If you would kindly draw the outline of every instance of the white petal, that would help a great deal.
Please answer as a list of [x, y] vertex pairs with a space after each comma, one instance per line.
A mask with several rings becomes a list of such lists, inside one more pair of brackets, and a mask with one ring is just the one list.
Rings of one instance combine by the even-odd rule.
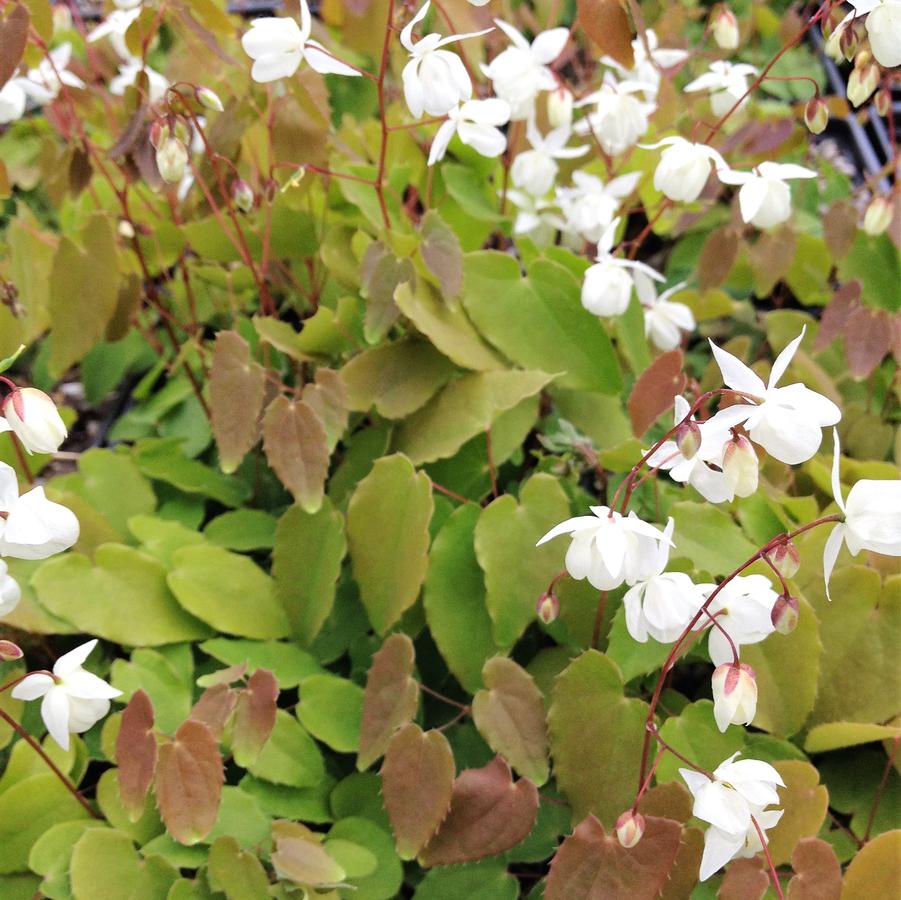
[[840, 464], [841, 450], [839, 434], [836, 428], [833, 428], [834, 447], [832, 468], [831, 473], [831, 484], [834, 497], [840, 509], [845, 513], [846, 509], [842, 494], [840, 475]]
[[67, 693], [72, 697], [83, 699], [111, 699], [121, 695], [122, 691], [116, 689], [94, 674], [81, 669], [68, 675], [64, 679], [64, 686]]
[[727, 386], [741, 392], [761, 397], [765, 394], [766, 388], [760, 377], [736, 357], [718, 346], [710, 339], [711, 349], [722, 374], [724, 382]]
[[774, 362], [768, 383], [768, 388], [775, 387], [786, 370], [802, 341], [806, 332], [806, 325], [804, 325], [800, 334], [788, 344], [778, 356]]
[[744, 845], [744, 835], [731, 835], [711, 826], [707, 831], [705, 835], [704, 849], [699, 874], [700, 881], [704, 881], [716, 872], [732, 859]]
[[579, 516], [564, 521], [553, 528], [544, 535], [536, 544], [537, 547], [560, 535], [581, 531], [587, 528], [597, 527], [601, 524], [596, 516]]
[[251, 71], [251, 78], [258, 83], [267, 83], [292, 76], [297, 70], [303, 58], [302, 50], [298, 49], [289, 53], [282, 53], [262, 56], [254, 62]]
[[563, 51], [569, 38], [569, 28], [559, 27], [541, 33], [537, 35], [531, 46], [532, 54], [536, 61], [544, 65], [548, 65], [555, 61]]
[[50, 735], [59, 745], [64, 750], [69, 750], [69, 701], [65, 690], [60, 686], [55, 686], [48, 691], [42, 702], [41, 715]]
[[53, 687], [55, 682], [52, 677], [46, 674], [36, 673], [27, 676], [20, 682], [11, 689], [11, 697], [27, 701], [36, 699], [43, 696]]
[[508, 23], [499, 19], [494, 19], [495, 23], [507, 36], [513, 45], [521, 49], [529, 49], [530, 45], [524, 36], [514, 27]]
[[56, 662], [53, 668], [54, 674], [63, 677], [72, 673], [81, 667], [98, 643], [97, 639], [94, 639], [82, 644], [60, 657]]
[[430, 6], [430, 0], [427, 0], [411, 21], [401, 30], [400, 41], [403, 47], [412, 53], [414, 48], [414, 44], [412, 40], [412, 32], [416, 24], [423, 20], [427, 14]]
[[361, 73], [345, 63], [331, 55], [318, 42], [310, 40], [306, 44], [304, 50], [304, 57], [312, 69], [321, 74], [332, 74], [359, 77]]
[[303, 41], [301, 32], [295, 20], [289, 17], [279, 18], [271, 16], [252, 20], [250, 29], [241, 38], [242, 47], [251, 58], [256, 59], [266, 56], [286, 54], [296, 52], [301, 48]]
[[402, 78], [405, 100], [412, 115], [418, 119], [423, 115], [425, 99], [423, 87], [418, 75], [419, 60], [414, 58], [407, 63], [402, 71]]
[[833, 570], [842, 546], [845, 534], [845, 526], [840, 523], [834, 527], [827, 540], [824, 548], [823, 563], [824, 570], [825, 588], [827, 600], [831, 600], [831, 596], [829, 588], [829, 584]]
[[448, 119], [441, 125], [433, 139], [428, 160], [428, 165], [430, 166], [444, 158], [448, 146], [456, 131], [456, 122], [452, 120]]
[[796, 164], [786, 163], [777, 163], [769, 161], [765, 161], [758, 166], [758, 171], [767, 178], [773, 178], [781, 180], [800, 178], [815, 178], [818, 172]]
[[770, 190], [768, 182], [761, 178], [752, 178], [743, 185], [739, 192], [739, 204], [743, 222], [750, 223], [757, 216], [767, 199]]

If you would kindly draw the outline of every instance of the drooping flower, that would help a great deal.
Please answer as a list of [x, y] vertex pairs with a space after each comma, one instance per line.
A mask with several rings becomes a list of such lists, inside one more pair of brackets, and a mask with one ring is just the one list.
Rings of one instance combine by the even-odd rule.
[[116, 9], [87, 35], [88, 42], [96, 42], [108, 37], [115, 51], [120, 58], [127, 61], [135, 61], [135, 57], [128, 48], [125, 41], [126, 34], [130, 26], [139, 17], [141, 10], [137, 7], [127, 9]]
[[569, 29], [561, 27], [539, 33], [531, 43], [514, 27], [503, 20], [495, 19], [495, 23], [507, 36], [512, 43], [488, 64], [482, 66], [482, 71], [492, 82], [496, 95], [510, 104], [512, 121], [525, 120], [533, 114], [535, 101], [540, 92], [555, 90], [558, 81], [549, 66], [563, 51], [569, 36]]
[[736, 15], [724, 4], [719, 4], [710, 15], [710, 27], [716, 44], [721, 48], [727, 50], [734, 50], [738, 47], [740, 35]]
[[567, 230], [584, 241], [598, 243], [610, 225], [622, 200], [634, 191], [641, 173], [635, 172], [620, 176], [605, 184], [600, 178], [581, 171], [575, 171], [572, 176], [573, 187], [558, 187], [556, 193], [557, 201], [565, 218]]
[[672, 200], [679, 202], [694, 202], [700, 195], [709, 178], [712, 165], [715, 170], [724, 170], [728, 168], [724, 159], [715, 149], [704, 144], [691, 142], [679, 136], [672, 136], [650, 145], [639, 145], [644, 149], [666, 148], [662, 153], [654, 174], [654, 187]]
[[711, 779], [708, 775], [688, 769], [679, 770], [694, 798], [692, 814], [711, 825], [705, 834], [705, 846], [700, 868], [700, 878], [703, 882], [732, 859], [738, 857], [752, 857], [763, 849], [754, 821], [764, 833], [777, 824], [782, 815], [782, 810], [765, 810], [766, 807], [780, 802], [776, 787], [785, 785], [778, 772], [768, 763], [750, 759], [736, 761], [737, 752], [718, 766]]
[[786, 346], [776, 358], [766, 385], [757, 374], [734, 356], [710, 342], [725, 383], [729, 387], [757, 399], [759, 403], [741, 403], [719, 411], [711, 420], [723, 426], [733, 426], [742, 423], [753, 441], [763, 447], [771, 456], [789, 465], [805, 462], [817, 452], [822, 441], [822, 428], [835, 424], [841, 419], [841, 410], [831, 401], [800, 383], [776, 387], [800, 345], [806, 330], [806, 325], [800, 335]]
[[[729, 638], [737, 651], [743, 646], [760, 642], [773, 632], [772, 611], [778, 597], [768, 577], [758, 574], [747, 576], [736, 576], [719, 590], [707, 608], [706, 614], [698, 623], [698, 628], [710, 627], [708, 650], [712, 661], [716, 667], [735, 660]], [[713, 592], [715, 585], [699, 585], [698, 589], [701, 599], [696, 608]], [[713, 617], [717, 625], [710, 624]]]
[[892, 556], [901, 556], [901, 480], [877, 480], [865, 479], [855, 482], [844, 501], [840, 479], [840, 463], [841, 449], [837, 429], [833, 429], [834, 443], [834, 453], [832, 471], [832, 488], [834, 497], [844, 516], [844, 522], [838, 523], [831, 532], [824, 548], [824, 573], [827, 598], [831, 600], [829, 589], [830, 578], [843, 543], [854, 557], [862, 550]]
[[109, 86], [110, 93], [116, 96], [123, 96], [127, 88], [135, 84], [142, 74], [147, 78], [149, 101], [153, 104], [157, 103], [164, 98], [169, 88], [169, 81], [165, 76], [150, 67], [145, 65], [140, 60], [134, 59], [120, 65], [117, 76], [111, 79]]
[[750, 666], [743, 664], [726, 663], [717, 667], [712, 675], [712, 691], [714, 706], [714, 716], [717, 726], [724, 733], [730, 724], [746, 725], [752, 722], [756, 713], [758, 691], [754, 671]]
[[555, 526], [537, 542], [536, 547], [562, 534], [572, 534], [572, 540], [565, 559], [566, 570], [576, 580], [586, 579], [599, 590], [610, 590], [624, 583], [631, 584], [652, 574], [659, 564], [660, 542], [671, 543], [663, 532], [637, 517], [633, 511], [626, 517], [604, 506], [591, 506], [592, 515], [571, 518]]
[[539, 246], [545, 246], [553, 242], [556, 232], [565, 230], [566, 224], [557, 211], [553, 202], [516, 189], [508, 189], [506, 198], [518, 209], [512, 232], [517, 236], [529, 236]]
[[21, 87], [36, 103], [45, 104], [56, 98], [63, 84], [74, 88], [83, 89], [86, 85], [79, 77], [68, 71], [72, 53], [72, 46], [68, 41], [49, 51], [48, 57], [42, 60], [37, 67], [29, 69], [25, 77], [18, 80]]
[[42, 698], [41, 715], [50, 735], [64, 750], [69, 750], [69, 733], [84, 733], [109, 712], [111, 699], [123, 694], [95, 675], [82, 668], [83, 664], [98, 642], [94, 639], [66, 653], [57, 660], [53, 668], [53, 674], [35, 673], [27, 676], [12, 689], [12, 697], [23, 700], [31, 700]]
[[518, 154], [513, 162], [510, 173], [514, 185], [536, 196], [544, 196], [553, 186], [559, 169], [557, 159], [573, 159], [585, 154], [588, 150], [588, 146], [566, 147], [572, 130], [566, 125], [554, 129], [544, 136], [538, 131], [534, 118], [530, 118], [527, 127], [527, 137], [533, 149]]
[[767, 161], [754, 168], [754, 172], [743, 172], [728, 170], [719, 173], [720, 180], [725, 184], [741, 185], [739, 193], [739, 206], [743, 221], [763, 229], [772, 227], [788, 220], [791, 214], [791, 192], [786, 180], [797, 178], [814, 178], [818, 174], [814, 171], [795, 164], [784, 164]]
[[756, 492], [759, 481], [759, 461], [751, 443], [744, 435], [736, 434], [724, 444], [722, 457], [721, 468], [735, 495], [746, 498]]
[[646, 98], [650, 100], [656, 98], [661, 80], [661, 72], [673, 69], [687, 59], [689, 55], [688, 51], [681, 49], [659, 47], [659, 41], [654, 29], [647, 29], [643, 38], [639, 36], [632, 40], [632, 46], [634, 63], [632, 69], [627, 69], [611, 57], [605, 56], [600, 59], [601, 63], [615, 70], [622, 80], [637, 82], [644, 85], [643, 92]]
[[412, 115], [418, 118], [425, 113], [434, 116], [441, 116], [449, 113], [472, 96], [472, 84], [468, 73], [460, 57], [454, 53], [440, 48], [449, 44], [488, 33], [491, 28], [477, 32], [453, 35], [443, 38], [437, 33], [430, 33], [413, 42], [413, 29], [427, 15], [430, 5], [428, 0], [401, 32], [400, 41], [411, 57], [402, 72], [405, 100]]
[[28, 453], [53, 453], [58, 449], [67, 436], [68, 432], [56, 406], [50, 397], [44, 392], [34, 388], [17, 388], [6, 397], [2, 406], [2, 413], [5, 419], [0, 419], [0, 432], [11, 430], [20, 440]]
[[693, 331], [696, 325], [692, 311], [687, 305], [669, 299], [685, 287], [685, 282], [679, 283], [658, 295], [654, 280], [641, 271], [636, 271], [632, 275], [638, 296], [644, 311], [645, 332], [655, 347], [666, 352], [681, 346], [683, 333]]
[[712, 111], [718, 116], [723, 116], [738, 103], [737, 109], [741, 109], [747, 102], [748, 77], [757, 75], [758, 71], [755, 67], [744, 63], [732, 63], [722, 60], [715, 60], [710, 65], [708, 71], [692, 81], [684, 88], [684, 92], [709, 91]]
[[27, 96], [21, 85], [21, 79], [11, 79], [0, 90], [0, 125], [8, 124], [18, 120], [24, 115], [27, 104]]
[[499, 128], [509, 121], [509, 106], [502, 100], [495, 98], [489, 98], [484, 100], [468, 100], [448, 112], [448, 118], [440, 127], [433, 140], [428, 161], [430, 166], [443, 158], [452, 137], [456, 133], [464, 144], [470, 146], [483, 156], [496, 157], [503, 153], [506, 147], [506, 136]]
[[618, 82], [608, 74], [600, 89], [577, 103], [577, 107], [593, 106], [588, 115], [573, 126], [576, 133], [582, 135], [593, 134], [606, 154], [616, 156], [632, 147], [647, 130], [650, 116], [655, 111], [655, 105], [639, 97], [649, 86], [642, 82], [624, 81]]
[[901, 0], [849, 0], [855, 11], [849, 17], [866, 15], [866, 26], [871, 50], [876, 60], [885, 68], [893, 68], [901, 65]]
[[250, 76], [258, 83], [267, 83], [292, 76], [304, 60], [318, 73], [359, 76], [360, 72], [328, 53], [322, 45], [311, 39], [312, 20], [307, 0], [300, 0], [300, 24], [292, 17], [263, 17], [252, 20], [250, 29], [242, 36], [242, 47], [249, 57], [254, 60]]
[[0, 559], [0, 617], [10, 614], [17, 606], [21, 598], [21, 590], [18, 583], [8, 572], [8, 564], [4, 561]]
[[19, 497], [17, 477], [14, 468], [4, 463], [0, 463], [0, 512], [6, 512], [6, 519], [0, 519], [0, 556], [37, 560], [46, 558], [69, 548], [77, 541], [79, 534], [79, 524], [77, 518], [69, 509], [46, 498], [43, 487], [36, 487]]

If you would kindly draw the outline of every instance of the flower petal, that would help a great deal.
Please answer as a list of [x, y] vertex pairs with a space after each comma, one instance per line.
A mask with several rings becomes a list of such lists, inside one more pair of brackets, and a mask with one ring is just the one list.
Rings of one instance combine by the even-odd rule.
[[762, 397], [766, 391], [764, 383], [756, 373], [732, 354], [717, 346], [714, 342], [710, 340], [711, 349], [722, 374], [724, 382], [727, 386], [741, 392], [755, 396]]
[[829, 588], [829, 583], [844, 540], [845, 532], [845, 527], [841, 522], [834, 527], [827, 540], [824, 548], [823, 561], [825, 585], [825, 589], [827, 600], [831, 601], [831, 596]]

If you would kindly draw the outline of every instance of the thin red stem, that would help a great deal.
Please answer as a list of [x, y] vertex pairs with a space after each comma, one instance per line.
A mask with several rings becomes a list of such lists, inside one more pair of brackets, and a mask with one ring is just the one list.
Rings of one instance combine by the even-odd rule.
[[763, 852], [766, 858], [774, 888], [778, 896], [779, 900], [784, 900], [784, 896], [776, 869], [769, 848], [767, 839], [765, 834], [755, 817], [752, 816], [751, 819], [762, 845]]

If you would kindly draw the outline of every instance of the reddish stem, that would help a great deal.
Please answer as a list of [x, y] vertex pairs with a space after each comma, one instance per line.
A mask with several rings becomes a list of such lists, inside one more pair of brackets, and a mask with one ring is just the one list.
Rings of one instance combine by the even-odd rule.
[[774, 888], [780, 900], [784, 900], [784, 896], [776, 869], [772, 858], [764, 831], [759, 824], [755, 817], [751, 816], [751, 820], [762, 844], [763, 852], [766, 858]]

